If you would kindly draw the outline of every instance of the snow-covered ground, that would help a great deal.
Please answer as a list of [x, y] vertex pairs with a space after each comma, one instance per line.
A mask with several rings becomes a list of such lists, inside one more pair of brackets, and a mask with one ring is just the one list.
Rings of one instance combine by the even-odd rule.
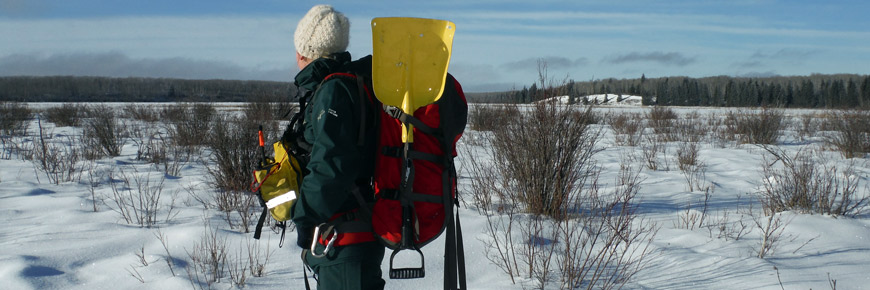
[[[136, 160], [137, 143], [127, 140], [119, 157], [87, 162], [87, 169], [78, 180], [54, 184], [29, 161], [23, 161], [17, 153], [0, 152], [0, 285], [0, 289], [192, 289], [189, 273], [194, 265], [189, 256], [200, 246], [204, 235], [212, 233], [221, 241], [225, 238], [230, 260], [248, 260], [247, 248], [253, 248], [270, 253], [263, 277], [247, 277], [246, 287], [254, 289], [304, 289], [303, 272], [294, 233], [288, 233], [284, 248], [278, 248], [278, 234], [267, 231], [260, 242], [253, 243], [252, 234], [230, 228], [215, 208], [206, 208], [196, 199], [211, 198], [214, 192], [210, 185], [205, 162], [194, 161], [184, 164], [177, 175], [165, 175], [153, 165]], [[870, 289], [870, 216], [862, 215], [852, 218], [793, 213], [782, 214], [787, 224], [775, 252], [764, 259], [756, 257], [762, 236], [745, 211], [751, 203], [760, 212], [759, 203], [752, 197], [762, 184], [761, 166], [765, 151], [754, 145], [715, 145], [711, 142], [701, 142], [700, 160], [706, 164], [706, 180], [715, 187], [709, 203], [708, 223], [714, 225], [727, 214], [730, 222], [743, 221], [748, 225], [740, 240], [718, 237], [721, 231], [716, 226], [688, 229], [680, 222], [689, 203], [694, 204], [692, 213], [696, 213], [704, 192], [687, 190], [686, 180], [674, 162], [675, 142], [662, 158], [663, 169], [641, 171], [643, 181], [638, 199], [641, 218], [657, 223], [659, 230], [651, 245], [653, 251], [647, 267], [624, 288], [634, 289], [830, 289], [834, 279], [837, 289]], [[486, 220], [471, 205], [460, 209], [465, 242], [469, 289], [522, 289], [534, 287], [534, 281], [518, 276], [516, 284], [486, 257]], [[112, 203], [113, 185], [122, 192], [121, 175], [155, 187], [163, 179], [161, 205], [155, 225], [149, 228], [127, 223]], [[387, 280], [387, 289], [442, 289], [443, 238], [425, 247], [427, 276], [417, 280]], [[602, 170], [600, 180], [605, 188], [615, 180], [626, 152], [640, 153], [641, 148], [616, 145], [612, 131], [602, 124], [605, 133], [599, 145], [604, 151], [594, 156]], [[818, 138], [800, 140], [791, 128], [780, 138], [779, 147], [789, 152], [822, 145]], [[860, 194], [866, 195], [870, 168], [867, 159], [855, 159]], [[51, 128], [53, 142], [82, 133], [77, 127]], [[678, 113], [698, 112], [703, 116], [721, 116], [725, 109], [679, 108]], [[32, 139], [37, 126], [34, 121], [26, 138], [13, 137], [7, 141], [23, 144]], [[470, 180], [463, 178], [459, 190], [469, 204]], [[600, 108], [611, 113], [644, 111], [639, 107], [624, 108]], [[477, 132], [469, 132], [459, 146], [479, 146], [472, 141]], [[229, 277], [224, 277], [214, 288], [226, 289], [235, 287]], [[794, 109], [786, 114], [803, 114], [811, 111]], [[460, 176], [468, 177], [461, 164]]]

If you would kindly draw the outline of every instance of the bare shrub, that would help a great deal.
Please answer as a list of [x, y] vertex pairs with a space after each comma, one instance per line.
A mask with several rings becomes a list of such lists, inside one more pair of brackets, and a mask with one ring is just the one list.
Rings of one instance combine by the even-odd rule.
[[99, 209], [98, 204], [102, 204], [104, 200], [102, 195], [97, 196], [96, 190], [104, 181], [104, 180], [108, 178], [109, 173], [115, 169], [103, 170], [99, 169], [96, 163], [91, 163], [87, 170], [88, 182], [88, 190], [90, 194], [92, 202], [92, 206], [93, 212], [97, 212]]
[[69, 103], [65, 103], [60, 106], [47, 108], [41, 114], [43, 118], [49, 122], [53, 123], [57, 126], [79, 126], [85, 110], [87, 110], [84, 105]]
[[162, 135], [158, 135], [158, 139], [151, 139], [152, 143], [150, 146], [164, 158], [161, 163], [154, 163], [160, 168], [162, 168], [164, 173], [174, 176], [179, 176], [182, 167], [193, 160], [195, 150], [189, 147], [180, 146], [169, 141]]
[[[790, 210], [796, 210], [802, 212], [828, 214], [836, 216], [855, 216], [861, 214], [870, 200], [870, 193], [861, 194], [859, 186], [860, 176], [855, 173], [854, 160], [843, 167], [828, 164], [823, 158], [813, 156], [813, 151], [802, 150], [791, 156], [780, 149], [766, 146], [764, 147], [775, 159], [771, 162], [765, 156], [765, 163], [762, 169], [764, 174], [763, 187], [760, 192], [761, 200], [765, 215]], [[779, 167], [774, 165], [781, 163]]]
[[711, 128], [707, 123], [703, 121], [701, 116], [697, 111], [693, 111], [685, 116], [683, 119], [679, 119], [674, 122], [674, 133], [675, 137], [673, 139], [685, 142], [690, 142], [697, 143], [704, 139]]
[[781, 134], [781, 130], [785, 129], [786, 125], [784, 114], [781, 110], [777, 109], [763, 108], [760, 112], [754, 113], [750, 113], [746, 112], [735, 115], [734, 126], [733, 130], [739, 137], [740, 142], [746, 144], [775, 144], [778, 138]]
[[133, 142], [137, 144], [137, 160], [145, 161], [153, 164], [167, 174], [174, 176], [179, 176], [180, 171], [183, 166], [192, 160], [198, 149], [194, 147], [179, 145], [171, 141], [167, 135], [160, 131], [156, 124], [147, 123], [143, 126], [132, 126], [131, 135]]
[[218, 283], [226, 276], [225, 271], [230, 263], [228, 261], [229, 250], [227, 248], [227, 240], [225, 236], [219, 236], [217, 231], [209, 224], [205, 223], [204, 231], [198, 243], [194, 244], [191, 250], [185, 249], [190, 260], [191, 261], [185, 269], [192, 286], [195, 289], [211, 289], [214, 283]]
[[675, 124], [678, 116], [674, 110], [668, 107], [660, 106], [656, 106], [651, 108], [647, 114], [648, 124], [654, 131], [654, 132], [662, 137], [666, 141], [675, 141]]
[[703, 200], [697, 203], [701, 203], [700, 210], [696, 209], [694, 203], [690, 200], [684, 210], [680, 215], [675, 227], [678, 228], [684, 228], [690, 230], [707, 226], [709, 222], [708, 219], [709, 202], [714, 190], [712, 186], [708, 186], [705, 191]]
[[537, 103], [530, 113], [520, 114], [504, 123], [499, 130], [493, 132], [492, 153], [499, 172], [512, 182], [512, 190], [518, 193], [526, 212], [533, 214], [540, 214], [558, 219], [564, 215], [563, 206], [572, 191], [578, 186], [577, 181], [586, 173], [583, 169], [593, 165], [591, 157], [601, 150], [594, 147], [600, 138], [600, 131], [590, 131], [587, 121], [595, 118], [588, 116], [593, 114], [590, 107], [583, 111], [575, 111], [570, 106], [551, 103]]
[[[217, 207], [212, 200], [209, 195], [201, 192], [196, 184], [192, 184], [188, 185], [183, 185], [184, 190], [188, 193], [189, 197], [198, 202], [206, 210]], [[188, 200], [187, 204], [193, 204]], [[210, 190], [212, 186], [208, 186]], [[203, 185], [207, 185], [204, 182]]]
[[834, 147], [846, 158], [861, 158], [870, 152], [870, 110], [843, 110], [830, 113], [830, 117], [827, 121], [829, 127], [835, 131], [832, 135], [826, 138], [827, 143]]
[[699, 143], [691, 142], [681, 142], [676, 152], [676, 156], [679, 169], [683, 171], [687, 170], [691, 167], [696, 167], [701, 163], [699, 160]]
[[[760, 231], [761, 239], [757, 251], [757, 257], [763, 259], [773, 255], [780, 245], [783, 238], [786, 227], [790, 224], [791, 220], [784, 217], [782, 213], [770, 213], [765, 216], [755, 214], [750, 210], [751, 214], [750, 214], [756, 227]], [[794, 237], [790, 235], [786, 237]]]
[[217, 208], [225, 213], [226, 219], [232, 228], [234, 224], [232, 217], [233, 213], [237, 213], [240, 220], [239, 226], [245, 232], [249, 231], [252, 208], [256, 201], [255, 196], [249, 193], [249, 186], [252, 180], [252, 173], [257, 160], [262, 157], [257, 156], [258, 140], [258, 125], [253, 121], [243, 117], [229, 116], [224, 115], [215, 119], [209, 138], [209, 145], [212, 150], [211, 161], [208, 168], [208, 172], [217, 190], [215, 200]]
[[95, 113], [89, 118], [83, 119], [83, 125], [82, 142], [85, 147], [95, 151], [88, 151], [85, 157], [92, 160], [105, 156], [115, 157], [121, 155], [121, 148], [127, 135], [127, 127], [117, 116], [113, 109], [104, 105], [100, 105], [95, 107], [91, 108], [92, 111], [100, 113]]
[[[265, 120], [288, 120], [292, 113], [298, 109], [298, 104], [291, 101], [291, 98], [278, 94], [261, 93], [251, 98], [250, 103], [246, 106], [246, 110], [252, 110], [267, 117], [261, 119]], [[250, 117], [250, 113], [247, 113]]]
[[[277, 140], [279, 129], [278, 127], [281, 116], [277, 115], [278, 111], [281, 106], [277, 106], [273, 103], [255, 102], [251, 102], [246, 105], [244, 111], [244, 121], [245, 125], [255, 129], [262, 125], [263, 128], [265, 140]], [[267, 154], [271, 154], [271, 149], [267, 147]]]
[[738, 139], [736, 129], [736, 115], [733, 111], [729, 111], [722, 116], [718, 117], [711, 116], [709, 120], [712, 134], [711, 137], [713, 144], [720, 148], [724, 148], [731, 144], [735, 144]]
[[706, 183], [706, 166], [703, 162], [699, 160], [699, 143], [695, 142], [681, 142], [676, 151], [676, 156], [678, 167], [684, 176], [686, 180], [689, 191], [700, 190]]
[[173, 277], [176, 276], [174, 265], [175, 266], [174, 259], [169, 249], [168, 241], [168, 237], [158, 228], [154, 235], [161, 243], [166, 254], [164, 258], [171, 273]]
[[136, 145], [137, 149], [136, 160], [149, 162], [150, 163], [160, 163], [167, 157], [154, 146], [154, 139], [158, 139], [160, 134], [159, 128], [156, 124], [148, 123], [135, 123], [129, 125], [129, 136], [131, 141]]
[[59, 184], [63, 182], [76, 181], [80, 180], [84, 167], [79, 162], [81, 156], [80, 147], [72, 138], [67, 136], [66, 140], [62, 140], [58, 142], [54, 140], [51, 132], [47, 132], [40, 119], [38, 122], [38, 136], [33, 141], [33, 157], [32, 161], [37, 169], [45, 174], [50, 183]]
[[180, 123], [189, 118], [188, 115], [188, 110], [191, 105], [189, 104], [176, 104], [172, 105], [166, 106], [159, 110], [160, 119], [167, 123], [172, 124]]
[[519, 114], [519, 109], [515, 106], [491, 105], [478, 104], [470, 107], [469, 125], [472, 130], [481, 131], [493, 131], [504, 124], [508, 120], [514, 118]]
[[[273, 252], [269, 250], [267, 244], [265, 251], [261, 249], [258, 243], [248, 240], [246, 245], [239, 244], [237, 250], [233, 250], [227, 240], [227, 236], [220, 234], [218, 230], [214, 229], [209, 222], [204, 222], [204, 229], [199, 241], [193, 245], [192, 249], [184, 248], [190, 261], [185, 270], [193, 289], [213, 289], [216, 283], [221, 283], [226, 277], [237, 288], [245, 288], [249, 277], [263, 277], [266, 273], [266, 265]], [[163, 244], [169, 258], [167, 262], [172, 259], [165, 241], [165, 236], [157, 235]]]
[[628, 146], [636, 146], [640, 144], [643, 136], [643, 118], [640, 114], [632, 113], [623, 113], [621, 114], [616, 114], [609, 118], [609, 124], [614, 131], [616, 144]]
[[152, 105], [136, 104], [129, 104], [124, 106], [123, 111], [125, 115], [133, 119], [151, 123], [155, 122], [160, 120], [160, 111], [156, 107]]
[[210, 143], [209, 134], [212, 121], [218, 113], [211, 103], [196, 103], [194, 104], [185, 104], [167, 107], [160, 113], [170, 124], [168, 131], [172, 139], [177, 145], [184, 146], [189, 146], [206, 145]]
[[120, 169], [117, 173], [110, 173], [109, 178], [115, 182], [111, 182], [112, 192], [110, 208], [114, 211], [118, 212], [125, 221], [129, 224], [149, 228], [157, 224], [161, 213], [165, 214], [164, 222], [168, 222], [177, 215], [175, 205], [177, 194], [173, 194], [167, 208], [161, 200], [163, 197], [163, 189], [166, 175], [159, 173], [160, 177], [156, 182], [152, 180], [151, 174], [141, 174], [137, 171], [132, 172], [132, 177]]
[[33, 160], [34, 152], [34, 142], [32, 142], [32, 137], [25, 138], [25, 136], [0, 136], [0, 159], [7, 160], [11, 160], [15, 156], [22, 160]]
[[551, 280], [552, 267], [555, 262], [554, 255], [559, 248], [557, 247], [559, 234], [554, 228], [556, 220], [539, 215], [529, 215], [524, 218], [519, 220], [519, 232], [522, 237], [526, 237], [527, 240], [521, 241], [524, 245], [518, 255], [522, 261], [521, 264], [527, 267], [528, 271], [527, 275], [536, 281], [537, 288], [544, 289]]
[[[480, 214], [485, 215], [487, 223], [486, 233], [487, 239], [483, 242], [488, 245], [485, 250], [486, 257], [503, 271], [515, 284], [515, 278], [521, 270], [517, 261], [517, 245], [514, 241], [515, 221], [521, 213], [520, 199], [516, 197], [518, 193], [508, 190], [503, 190], [503, 185], [510, 182], [495, 168], [489, 158], [484, 157], [480, 158], [470, 147], [465, 147], [465, 156], [469, 161], [469, 170], [474, 177], [471, 182], [474, 201]], [[487, 149], [487, 154], [492, 154], [491, 146], [483, 146]]]
[[806, 140], [816, 135], [820, 129], [821, 123], [820, 119], [814, 114], [804, 114], [799, 117], [799, 121], [795, 123], [798, 134], [801, 140]]
[[646, 267], [646, 261], [651, 252], [649, 247], [657, 232], [657, 226], [640, 219], [636, 212], [637, 208], [635, 201], [641, 183], [640, 170], [625, 164], [621, 169], [617, 182], [624, 184], [616, 187], [611, 194], [600, 194], [596, 181], [592, 181], [585, 194], [573, 196], [569, 211], [574, 213], [572, 218], [561, 220], [557, 227], [559, 233], [558, 239], [564, 246], [564, 254], [557, 258], [561, 276], [560, 289], [569, 289], [583, 288], [592, 289], [619, 289], [631, 280], [633, 276]]
[[645, 142], [641, 146], [642, 153], [647, 169], [652, 170], [668, 170], [667, 166], [662, 164], [659, 157], [659, 154], [666, 155], [667, 147], [665, 143], [657, 136], [652, 134], [649, 134], [644, 137]]
[[126, 269], [129, 275], [141, 283], [145, 284], [145, 280], [142, 276], [141, 273], [139, 273], [136, 266], [135, 265], [131, 265], [130, 268]]
[[258, 240], [246, 239], [247, 246], [246, 247], [250, 274], [254, 277], [263, 277], [267, 275], [266, 266], [275, 250], [270, 250], [270, 241], [265, 242], [266, 246], [264, 250]]
[[720, 216], [710, 219], [707, 223], [707, 227], [710, 238], [714, 238], [723, 239], [727, 241], [732, 240], [738, 241], [752, 231], [752, 229], [750, 224], [745, 219], [745, 215], [739, 210], [735, 210], [736, 218], [732, 218], [731, 213], [726, 210]]
[[32, 113], [31, 109], [25, 103], [11, 102], [0, 102], [0, 132], [4, 135], [25, 135], [29, 124]]
[[244, 249], [239, 248], [235, 255], [228, 259], [227, 273], [230, 279], [235, 286], [239, 288], [244, 288], [247, 282], [249, 265], [249, 260], [240, 258], [244, 256], [243, 255]]
[[[592, 119], [565, 115], [569, 111], [542, 106], [560, 106], [552, 104], [537, 104], [533, 111], [521, 114], [492, 133], [492, 146], [485, 147], [487, 157], [479, 158], [472, 154], [464, 154], [469, 158], [473, 189], [478, 210], [487, 217], [486, 239], [486, 256], [510, 277], [523, 276], [534, 280], [537, 288], [544, 288], [554, 280], [553, 271], [558, 271], [560, 289], [572, 289], [582, 287], [616, 289], [626, 284], [644, 265], [643, 260], [649, 253], [649, 245], [655, 234], [654, 227], [638, 219], [634, 199], [640, 187], [639, 171], [627, 165], [623, 167], [617, 186], [611, 194], [600, 193], [598, 184], [599, 172], [591, 158], [599, 150], [594, 147], [601, 133], [584, 127], [566, 131], [565, 126], [582, 126], [554, 120]], [[565, 134], [572, 131], [584, 134]], [[542, 180], [546, 185], [535, 185]], [[544, 124], [551, 128], [539, 128]]]

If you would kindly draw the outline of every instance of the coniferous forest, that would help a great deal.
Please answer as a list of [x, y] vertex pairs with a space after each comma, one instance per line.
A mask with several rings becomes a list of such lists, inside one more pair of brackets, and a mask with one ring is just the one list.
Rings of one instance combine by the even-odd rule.
[[[810, 76], [803, 76], [748, 78], [721, 76], [701, 78], [677, 77], [625, 79], [607, 79], [582, 82], [566, 81], [564, 85], [555, 86], [559, 94], [575, 97], [598, 94], [634, 95], [643, 96], [643, 105], [689, 106], [734, 107], [760, 107], [827, 108], [841, 108], [870, 107], [870, 75], [827, 75], [815, 74]], [[481, 102], [527, 103], [537, 100], [542, 95], [539, 82], [522, 89], [505, 92], [473, 94], [474, 100]]]
[[[835, 75], [814, 74], [809, 76], [786, 76], [751, 78], [722, 76], [701, 78], [677, 77], [622, 79], [608, 79], [579, 82], [569, 80], [555, 86], [558, 94], [579, 97], [596, 94], [636, 95], [643, 96], [643, 105], [734, 107], [850, 108], [870, 108], [870, 75], [839, 74]], [[188, 80], [184, 79], [81, 77], [66, 76], [24, 77], [0, 77], [0, 101], [54, 102], [242, 102], [264, 98], [273, 99], [295, 95], [295, 87], [289, 82], [221, 80]], [[505, 92], [467, 93], [470, 102], [504, 103], [528, 103], [539, 99], [541, 95], [553, 95], [542, 91], [545, 84], [534, 83], [524, 88]]]

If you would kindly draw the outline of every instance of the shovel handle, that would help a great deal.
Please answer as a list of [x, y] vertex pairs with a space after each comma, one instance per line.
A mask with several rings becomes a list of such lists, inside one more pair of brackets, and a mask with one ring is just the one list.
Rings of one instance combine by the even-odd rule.
[[397, 249], [393, 251], [390, 258], [389, 277], [392, 279], [412, 279], [421, 278], [425, 277], [425, 264], [423, 252], [417, 247], [412, 248], [419, 254], [420, 258], [420, 268], [393, 268], [394, 263], [393, 262], [397, 253], [401, 251], [401, 249]]

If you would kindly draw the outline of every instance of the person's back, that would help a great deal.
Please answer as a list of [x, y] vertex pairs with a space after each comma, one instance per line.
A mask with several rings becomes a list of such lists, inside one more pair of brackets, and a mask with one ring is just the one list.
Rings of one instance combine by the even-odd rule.
[[[360, 205], [355, 196], [354, 190], [361, 196], [372, 196], [370, 184], [374, 166], [371, 157], [376, 141], [373, 134], [364, 134], [360, 143], [360, 130], [373, 125], [366, 120], [361, 128], [360, 123], [363, 118], [360, 107], [370, 110], [371, 104], [360, 96], [360, 91], [356, 84], [339, 78], [323, 81], [327, 76], [340, 71], [350, 64], [350, 54], [345, 51], [347, 46], [349, 26], [348, 19], [328, 5], [320, 5], [312, 8], [299, 23], [294, 38], [300, 71], [295, 78], [297, 86], [311, 92], [306, 98], [303, 127], [304, 141], [310, 145], [310, 155], [306, 167], [308, 174], [303, 178], [300, 197], [294, 206], [292, 216], [297, 228], [297, 244], [304, 249], [303, 260], [318, 276], [318, 289], [383, 289], [385, 283], [381, 276], [381, 264], [385, 249], [363, 225], [369, 223], [360, 219], [357, 213]], [[334, 241], [329, 247], [323, 244], [330, 240]]]
[[[415, 226], [428, 225], [414, 230], [419, 235], [427, 235], [421, 246], [435, 238], [447, 227], [448, 239], [456, 239], [451, 213], [455, 198], [456, 178], [452, 160], [455, 155], [455, 144], [465, 127], [467, 106], [460, 84], [450, 75], [446, 76], [444, 93], [440, 101], [420, 108], [424, 115], [410, 115], [402, 117], [381, 104], [372, 88], [372, 55], [353, 61], [347, 50], [349, 25], [346, 17], [329, 6], [319, 5], [312, 8], [299, 23], [294, 36], [297, 63], [301, 71], [294, 78], [300, 93], [301, 125], [291, 128], [288, 141], [304, 152], [299, 160], [305, 168], [298, 198], [292, 208], [292, 219], [297, 228], [297, 243], [303, 250], [302, 260], [318, 277], [318, 289], [384, 289], [385, 282], [382, 278], [381, 267], [386, 245], [390, 245], [384, 237], [393, 235], [393, 231], [380, 231], [389, 219], [404, 219], [405, 209], [397, 213], [391, 205], [385, 211], [383, 206], [403, 199], [419, 205], [415, 208], [426, 218], [417, 217]], [[407, 156], [393, 156], [396, 139], [402, 127], [395, 122], [418, 121], [414, 135], [421, 132], [420, 141], [406, 147]], [[410, 192], [402, 196], [389, 194], [399, 189], [392, 185], [403, 177], [409, 177], [407, 190], [419, 185], [429, 189]], [[419, 168], [420, 175], [398, 173], [402, 164], [415, 164], [419, 162], [430, 163]], [[461, 263], [461, 259], [451, 259], [451, 269], [445, 268], [445, 286], [449, 276], [456, 276], [456, 263]], [[461, 256], [461, 246], [454, 245], [452, 254], [445, 253], [445, 258]], [[411, 278], [422, 276], [422, 266], [416, 275], [399, 275], [394, 277]], [[464, 270], [459, 270], [461, 282], [464, 288]], [[394, 272], [391, 259], [391, 278]]]

